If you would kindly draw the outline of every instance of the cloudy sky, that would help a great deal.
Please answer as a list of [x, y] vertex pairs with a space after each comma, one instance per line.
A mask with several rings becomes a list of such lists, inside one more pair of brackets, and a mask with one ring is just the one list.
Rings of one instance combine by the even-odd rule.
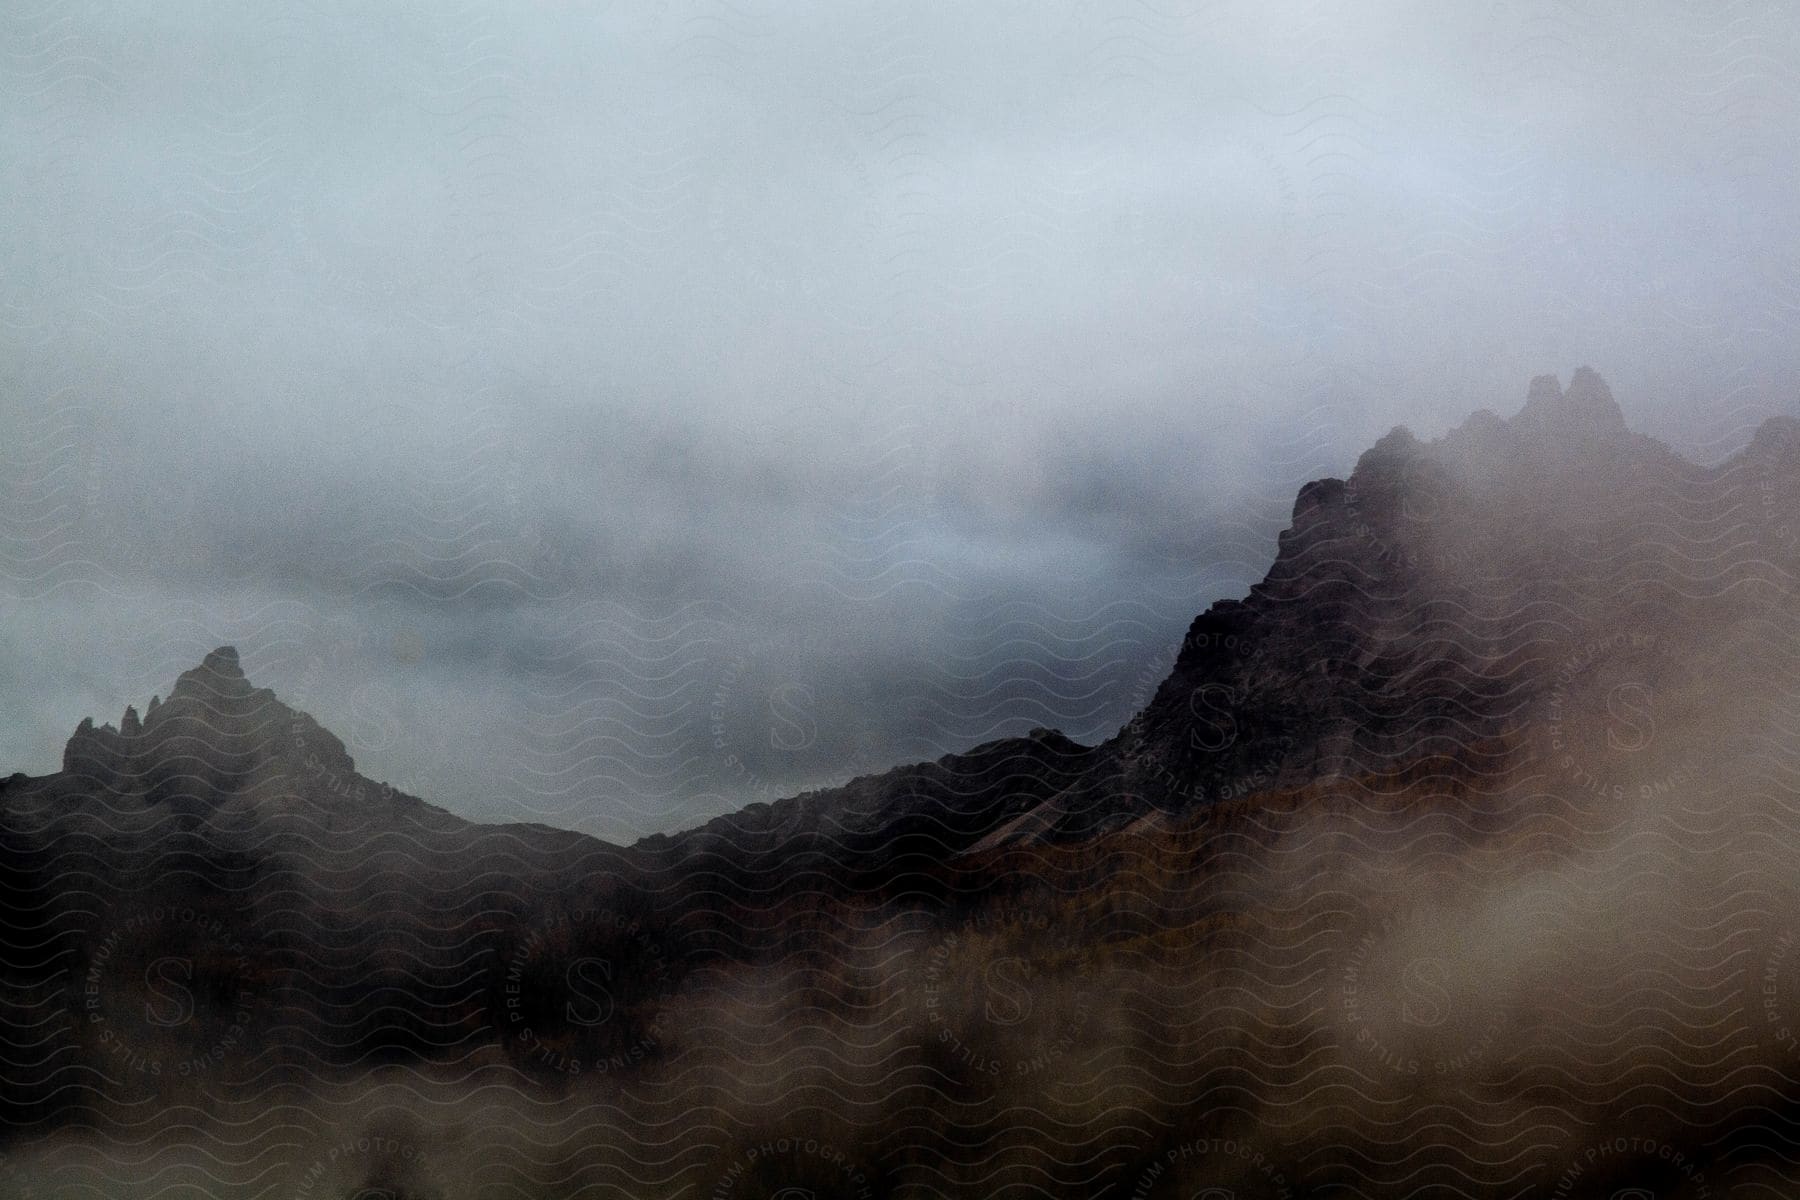
[[1725, 457], [1770, 413], [1796, 410], [1800, 24], [1779, 4], [1257, 2], [613, 0], [568, 5], [314, 4], [280, 7], [52, 0], [0, 14], [0, 694], [0, 765], [45, 773], [77, 720], [143, 703], [216, 643], [237, 643], [250, 674], [343, 735], [363, 769], [476, 818], [533, 818], [623, 839], [1038, 725], [1103, 737], [1153, 689], [1192, 615], [1260, 578], [1302, 481], [1338, 473], [1393, 423], [1436, 436], [1480, 406], [1513, 412], [1531, 375], [1591, 363], [1607, 377], [1632, 423], [1706, 462]]

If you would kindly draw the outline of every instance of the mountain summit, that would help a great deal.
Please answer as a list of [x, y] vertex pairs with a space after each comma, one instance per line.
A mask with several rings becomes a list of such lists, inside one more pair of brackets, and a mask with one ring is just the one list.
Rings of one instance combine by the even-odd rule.
[[[976, 846], [1066, 840], [1258, 790], [1394, 769], [1421, 755], [1478, 756], [1519, 743], [1555, 683], [1548, 667], [1556, 652], [1625, 619], [1684, 629], [1672, 590], [1645, 589], [1632, 573], [1727, 584], [1796, 567], [1782, 503], [1800, 483], [1800, 422], [1772, 419], [1738, 457], [1711, 470], [1685, 462], [1658, 442], [1631, 432], [1604, 379], [1582, 366], [1564, 389], [1553, 375], [1532, 379], [1522, 408], [1508, 420], [1484, 409], [1432, 443], [1398, 427], [1362, 454], [1348, 479], [1323, 478], [1301, 488], [1268, 575], [1243, 598], [1218, 601], [1192, 623], [1170, 676], [1120, 734], [1093, 748], [1044, 731], [727, 815], [693, 831], [645, 839], [630, 857], [653, 874], [704, 861], [747, 877], [814, 866], [835, 880], [851, 859], [889, 879], [902, 863], [944, 862]], [[201, 818], [250, 803], [261, 811], [330, 813], [331, 824], [364, 828], [383, 819], [460, 830], [466, 822], [359, 776], [342, 741], [246, 678], [235, 648], [221, 645], [178, 679], [166, 702], [153, 698], [143, 717], [129, 709], [117, 728], [84, 722], [64, 751], [64, 780], [170, 803]], [[1748, 540], [1768, 552], [1753, 561], [1719, 562], [1710, 549], [1722, 538]], [[1507, 623], [1526, 611], [1540, 613], [1535, 643]]]
[[[1771, 420], [1728, 462], [1704, 468], [1627, 429], [1605, 383], [1585, 368], [1565, 388], [1541, 376], [1511, 419], [1484, 410], [1433, 442], [1396, 428], [1338, 477], [1303, 486], [1263, 581], [1197, 616], [1156, 694], [1115, 736], [1090, 747], [1044, 729], [737, 812], [626, 848], [531, 825], [478, 826], [359, 775], [343, 742], [251, 680], [235, 648], [221, 646], [116, 725], [81, 722], [54, 776], [0, 780], [0, 1108], [11, 1129], [79, 1128], [44, 1158], [55, 1167], [81, 1142], [104, 1148], [96, 1195], [148, 1160], [242, 1192], [316, 1191], [326, 1164], [364, 1145], [426, 1143], [446, 1186], [399, 1185], [390, 1161], [347, 1165], [331, 1190], [473, 1197], [497, 1185], [557, 1197], [611, 1190], [701, 1194], [796, 1185], [821, 1195], [957, 1194], [1014, 1179], [1048, 1195], [1472, 1195], [1663, 1195], [1679, 1163], [1728, 1189], [1792, 1194], [1791, 1154], [1745, 1155], [1791, 1122], [1795, 968], [1793, 697], [1800, 693], [1800, 422]], [[195, 1115], [225, 1105], [214, 1145], [193, 1148]], [[420, 1110], [401, 1125], [364, 1124], [390, 1100]], [[295, 1131], [317, 1119], [332, 1132], [294, 1158]], [[465, 1144], [488, 1126], [510, 1158]]]
[[[1670, 652], [1697, 649], [1762, 600], [1782, 597], [1800, 570], [1800, 539], [1781, 536], [1800, 485], [1788, 420], [1772, 419], [1741, 454], [1713, 469], [1689, 464], [1660, 443], [1629, 431], [1605, 381], [1582, 367], [1564, 391], [1550, 375], [1532, 380], [1524, 407], [1508, 421], [1482, 411], [1434, 443], [1397, 428], [1362, 455], [1349, 479], [1322, 479], [1302, 487], [1268, 575], [1242, 599], [1221, 600], [1194, 620], [1172, 671], [1148, 706], [1095, 754], [1085, 779], [1022, 829], [1079, 834], [1125, 822], [1142, 812], [1181, 812], [1207, 800], [1337, 778], [1377, 776], [1444, 755], [1471, 770], [1489, 770], [1492, 755], [1524, 746], [1560, 687], [1557, 662], [1622, 628], [1652, 631]], [[1723, 554], [1720, 547], [1756, 547], [1755, 554]]]
[[107, 792], [140, 794], [148, 800], [172, 804], [196, 814], [209, 813], [238, 797], [266, 801], [281, 796], [295, 798], [336, 796], [361, 800], [398, 794], [361, 778], [343, 742], [308, 716], [282, 703], [271, 689], [254, 687], [244, 673], [236, 648], [222, 645], [178, 678], [166, 701], [152, 696], [142, 717], [129, 705], [117, 727], [84, 720], [64, 746], [63, 772]]
[[[1600, 667], [1568, 680], [1561, 667], [1591, 644], [1606, 645], [1615, 670], [1638, 671], [1612, 636], [1632, 628], [1669, 654], [1716, 652], [1718, 636], [1800, 574], [1800, 538], [1783, 539], [1781, 513], [1800, 512], [1799, 425], [1778, 417], [1765, 424], [1747, 450], [1713, 469], [1690, 464], [1653, 439], [1631, 432], [1604, 379], [1583, 366], [1563, 389], [1553, 375], [1532, 380], [1523, 406], [1510, 420], [1483, 410], [1432, 443], [1397, 427], [1362, 455], [1348, 479], [1323, 478], [1302, 487], [1268, 575], [1243, 598], [1217, 601], [1190, 626], [1173, 668], [1148, 705], [1115, 736], [1095, 747], [1021, 737], [723, 817], [700, 829], [639, 844], [660, 867], [773, 873], [819, 863], [818, 885], [849, 856], [896, 865], [902, 845], [915, 865], [1011, 847], [1064, 843], [1260, 793], [1387, 776], [1423, 765], [1478, 776], [1541, 751], [1540, 731], [1556, 710], [1607, 704]], [[1755, 547], [1756, 553], [1721, 554], [1720, 547]]]
[[[1389, 771], [1424, 756], [1469, 762], [1522, 743], [1555, 686], [1554, 657], [1624, 621], [1686, 637], [1695, 583], [1721, 591], [1713, 603], [1741, 605], [1798, 569], [1788, 515], [1800, 504], [1800, 422], [1771, 419], [1732, 461], [1703, 469], [1629, 429], [1605, 381], [1583, 366], [1564, 389], [1553, 375], [1532, 379], [1522, 408], [1508, 420], [1484, 409], [1432, 443], [1398, 427], [1364, 453], [1347, 479], [1320, 479], [1301, 488], [1268, 575], [1243, 598], [1218, 601], [1192, 623], [1172, 671], [1149, 704], [1112, 739], [1088, 748], [1045, 730], [724, 816], [698, 829], [646, 839], [628, 857], [639, 869], [661, 876], [703, 862], [744, 877], [816, 868], [837, 887], [848, 864], [892, 880], [902, 863], [941, 863], [975, 847], [1067, 840], [1260, 790]], [[384, 821], [465, 835], [469, 823], [360, 776], [342, 741], [246, 678], [236, 648], [219, 646], [140, 715], [129, 708], [117, 727], [84, 721], [67, 745], [59, 788], [134, 795], [207, 822], [305, 814], [334, 828], [372, 828]], [[1719, 559], [1719, 544], [1755, 544], [1757, 556]]]
[[497, 853], [512, 872], [566, 871], [590, 856], [616, 854], [616, 849], [579, 834], [535, 825], [479, 825], [360, 773], [343, 740], [247, 677], [236, 647], [223, 644], [177, 678], [167, 697], [151, 696], [142, 713], [128, 705], [117, 725], [84, 718], [65, 744], [61, 773], [36, 780], [17, 776], [0, 796], [18, 829], [53, 839], [58, 828], [75, 823], [107, 832], [108, 853], [134, 848], [141, 859], [170, 839], [228, 856], [248, 854], [273, 860], [285, 855], [310, 862], [367, 860], [394, 838], [405, 847], [404, 853], [387, 861], [418, 877], [455, 876]]
[[1567, 390], [1563, 390], [1555, 376], [1545, 375], [1534, 378], [1530, 386], [1525, 406], [1512, 420], [1511, 427], [1523, 437], [1560, 438], [1618, 439], [1629, 435], [1625, 419], [1609, 388], [1596, 372], [1584, 366], [1574, 372]]

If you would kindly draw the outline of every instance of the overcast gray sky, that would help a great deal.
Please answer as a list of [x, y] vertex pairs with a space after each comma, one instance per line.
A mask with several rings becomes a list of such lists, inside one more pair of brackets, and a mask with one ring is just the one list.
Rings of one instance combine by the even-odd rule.
[[1436, 436], [1480, 406], [1513, 412], [1532, 374], [1593, 364], [1637, 426], [1708, 462], [1730, 453], [1767, 414], [1795, 410], [1800, 23], [1782, 4], [1252, 2], [615, 0], [556, 6], [318, 3], [298, 7], [52, 2], [6, 13], [0, 71], [0, 765], [44, 773], [83, 714], [115, 720], [222, 641], [239, 645], [250, 673], [343, 735], [363, 769], [479, 819], [533, 818], [623, 839], [1042, 724], [1097, 739], [1146, 699], [1193, 614], [1261, 578], [1301, 482], [1338, 473], [1393, 423]]

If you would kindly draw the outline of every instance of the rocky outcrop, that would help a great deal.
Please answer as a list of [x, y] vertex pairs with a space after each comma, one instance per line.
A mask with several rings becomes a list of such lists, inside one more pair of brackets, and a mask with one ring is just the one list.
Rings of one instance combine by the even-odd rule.
[[162, 837], [179, 830], [216, 849], [294, 854], [315, 863], [331, 855], [353, 860], [376, 852], [385, 836], [405, 846], [390, 862], [414, 873], [454, 877], [493, 852], [512, 874], [572, 870], [581, 861], [619, 862], [620, 849], [579, 834], [535, 825], [486, 826], [469, 821], [361, 773], [343, 740], [247, 677], [237, 649], [224, 644], [179, 676], [166, 698], [153, 695], [141, 715], [129, 705], [117, 727], [83, 719], [65, 745], [61, 773], [36, 779], [18, 775], [0, 786], [0, 803], [53, 839], [59, 822], [76, 822], [110, 830], [109, 843], [128, 850], [141, 827]]
[[283, 704], [271, 690], [253, 686], [244, 674], [236, 648], [222, 645], [179, 677], [166, 702], [154, 696], [141, 719], [135, 706], [128, 706], [117, 728], [84, 720], [64, 747], [64, 772], [80, 778], [88, 786], [111, 793], [136, 793], [190, 810], [211, 811], [228, 798], [246, 793], [289, 790], [306, 791], [321, 778], [355, 779], [355, 763], [342, 742], [308, 716]]
[[1017, 738], [720, 818], [699, 830], [651, 839], [640, 847], [659, 869], [700, 861], [770, 872], [797, 861], [861, 861], [882, 830], [927, 829], [940, 861], [976, 846], [1067, 841], [1265, 790], [1380, 775], [1428, 760], [1486, 773], [1532, 749], [1531, 730], [1560, 693], [1558, 662], [1622, 627], [1652, 628], [1668, 650], [1731, 622], [1771, 581], [1800, 574], [1794, 545], [1769, 555], [1720, 555], [1718, 549], [1774, 539], [1787, 503], [1769, 498], [1800, 480], [1790, 457], [1796, 423], [1773, 419], [1738, 458], [1712, 469], [1685, 462], [1660, 443], [1632, 432], [1604, 380], [1581, 367], [1564, 390], [1553, 375], [1532, 380], [1523, 408], [1509, 420], [1483, 409], [1435, 442], [1398, 427], [1362, 454], [1348, 479], [1319, 479], [1301, 488], [1269, 573], [1245, 597], [1218, 601], [1193, 621], [1170, 676], [1122, 732], [1097, 747]]
[[1800, 425], [1780, 417], [1767, 423], [1744, 452], [1717, 468], [1701, 468], [1629, 429], [1604, 380], [1582, 367], [1563, 390], [1552, 375], [1533, 379], [1523, 409], [1509, 421], [1483, 410], [1434, 443], [1398, 427], [1362, 455], [1349, 479], [1323, 479], [1302, 487], [1268, 575], [1245, 598], [1218, 601], [1192, 623], [1170, 677], [1120, 735], [1093, 751], [1086, 776], [1023, 829], [1036, 839], [1077, 837], [1154, 812], [1177, 812], [1255, 791], [1402, 770], [1408, 762], [1443, 757], [1491, 772], [1496, 754], [1525, 748], [1559, 685], [1556, 664], [1575, 648], [1624, 628], [1651, 630], [1668, 654], [1691, 648], [1744, 618], [1762, 598], [1787, 594], [1800, 569], [1800, 537], [1781, 538], [1789, 513], [1800, 512]]
[[[1800, 631], [1800, 423], [1773, 420], [1730, 462], [1703, 469], [1628, 431], [1599, 377], [1579, 371], [1566, 390], [1540, 378], [1513, 419], [1482, 412], [1435, 442], [1395, 429], [1349, 473], [1302, 487], [1265, 580], [1195, 619], [1167, 681], [1119, 735], [1089, 748], [1046, 729], [741, 811], [625, 850], [533, 826], [475, 826], [360, 776], [342, 742], [247, 678], [237, 652], [222, 646], [119, 726], [81, 723], [57, 776], [0, 783], [0, 1115], [13, 1133], [65, 1122], [46, 1164], [87, 1143], [104, 1152], [101, 1179], [188, 1176], [150, 1140], [159, 1111], [182, 1139], [206, 1104], [225, 1104], [231, 1153], [194, 1159], [193, 1179], [230, 1165], [266, 1194], [314, 1107], [352, 1114], [323, 1146], [411, 1143], [411, 1126], [375, 1138], [367, 1114], [405, 1093], [451, 1151], [483, 1125], [523, 1157], [471, 1163], [520, 1188], [631, 1191], [648, 1165], [690, 1193], [795, 1181], [755, 1154], [817, 1137], [820, 1193], [889, 1194], [886, 1164], [932, 1167], [946, 1195], [1017, 1179], [1048, 1195], [1138, 1196], [1248, 1182], [1236, 1194], [1651, 1195], [1684, 1158], [1724, 1191], [1759, 1145], [1783, 1165], [1793, 1041], [1743, 1010], [1792, 980], [1793, 725]], [[1678, 798], [1651, 822], [1609, 821], [1606, 804], [1643, 795]], [[489, 1121], [489, 1097], [529, 1081], [523, 1118]], [[190, 1021], [161, 1019], [174, 979], [193, 983]], [[1743, 1182], [1782, 1195], [1787, 1178], [1752, 1172]], [[720, 1175], [721, 1137], [749, 1148]], [[192, 1092], [162, 1086], [199, 1067]]]
[[[1800, 574], [1800, 542], [1790, 515], [1800, 503], [1800, 421], [1771, 419], [1737, 458], [1703, 469], [1629, 429], [1605, 381], [1585, 366], [1563, 388], [1552, 375], [1531, 380], [1523, 407], [1510, 420], [1483, 409], [1434, 442], [1398, 427], [1366, 450], [1347, 479], [1323, 478], [1301, 488], [1267, 576], [1242, 598], [1218, 601], [1193, 621], [1169, 678], [1117, 736], [1091, 748], [1045, 730], [723, 816], [698, 829], [647, 839], [630, 855], [634, 873], [650, 878], [699, 866], [751, 879], [792, 873], [798, 864], [866, 879], [898, 877], [893, 864], [945, 861], [976, 845], [1075, 838], [1271, 788], [1384, 772], [1424, 757], [1488, 761], [1496, 747], [1517, 747], [1554, 687], [1556, 657], [1623, 620], [1679, 634], [1718, 620], [1776, 576]], [[179, 679], [169, 696], [111, 726], [83, 722], [64, 751], [67, 776], [205, 814], [229, 797], [308, 797], [346, 823], [399, 812], [454, 818], [361, 778], [342, 741], [246, 678], [236, 649], [222, 645]], [[1703, 621], [1682, 605], [1712, 595], [1725, 596]], [[1760, 553], [1721, 559], [1716, 548], [1749, 544]]]

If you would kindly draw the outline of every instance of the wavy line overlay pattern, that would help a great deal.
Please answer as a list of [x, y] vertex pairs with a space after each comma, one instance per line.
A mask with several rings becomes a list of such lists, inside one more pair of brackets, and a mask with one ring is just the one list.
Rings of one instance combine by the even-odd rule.
[[[92, 616], [117, 704], [67, 737], [57, 769], [0, 780], [0, 1196], [253, 1198], [1096, 1196], [1787, 1196], [1795, 1190], [1800, 989], [1795, 886], [1800, 440], [1766, 368], [1721, 368], [1715, 394], [1643, 437], [1593, 371], [1536, 379], [1517, 415], [1476, 414], [1434, 442], [1368, 428], [1366, 396], [1433, 383], [1440, 363], [1343, 357], [1339, 347], [1385, 344], [1471, 286], [1555, 278], [1531, 303], [1568, 330], [1641, 322], [1651, 338], [1749, 364], [1790, 340], [1794, 272], [1780, 253], [1726, 263], [1700, 280], [1666, 267], [1629, 299], [1588, 283], [1632, 274], [1630, 212], [1593, 227], [1573, 199], [1542, 225], [1559, 124], [1523, 99], [1573, 106], [1623, 65], [1605, 53], [1625, 14], [1561, 0], [1490, 5], [1461, 51], [1502, 117], [1457, 131], [1459, 183], [1425, 213], [1394, 200], [1427, 129], [1378, 91], [1341, 37], [1351, 6], [1312, 2], [1265, 34], [1304, 78], [1254, 86], [1228, 72], [1246, 14], [1229, 2], [1044, 5], [1029, 52], [1056, 63], [1003, 166], [971, 166], [961, 136], [970, 80], [909, 22], [760, 3], [611, 2], [581, 18], [647, 52], [616, 85], [604, 170], [578, 169], [529, 115], [554, 91], [506, 13], [467, 5], [410, 39], [404, 18], [334, 3], [252, 18], [251, 52], [193, 73], [199, 119], [158, 143], [159, 171], [47, 277], [0, 281], [0, 330], [29, 399], [0, 442], [0, 614], [19, 628], [51, 611]], [[1058, 446], [1057, 396], [1093, 349], [999, 356], [994, 295], [1111, 309], [1164, 297], [1117, 352], [1169, 367], [1194, 325], [1229, 347], [1207, 374], [1237, 405], [1286, 404], [1267, 428], [1170, 429], [1149, 460], [1229, 475], [1233, 508], [1202, 537], [1150, 534], [1081, 456]], [[146, 468], [158, 422], [125, 416], [84, 365], [92, 348], [163, 323], [196, 290], [243, 296], [270, 275], [297, 278], [307, 336], [378, 341], [390, 373], [339, 425], [300, 420], [283, 374], [242, 410], [194, 363], [221, 475]], [[753, 374], [736, 350], [811, 312], [833, 335], [793, 350], [794, 388], [684, 455], [680, 414], [647, 419], [595, 382], [605, 428], [541, 420], [561, 314], [612, 301], [691, 253], [706, 260], [682, 292], [735, 331], [668, 354], [668, 365], [725, 388]], [[1779, 12], [1732, 2], [1658, 24], [1656, 111], [1703, 146], [1690, 216], [1729, 223], [1784, 184], [1791, 55]], [[144, 64], [211, 53], [147, 19], [45, 3], [3, 13], [6, 128], [35, 158], [17, 185], [44, 209], [93, 191], [92, 116], [143, 102]], [[736, 587], [656, 586], [656, 545], [576, 519], [645, 487], [623, 446], [657, 446], [662, 502], [723, 493], [757, 511], [818, 483], [833, 503], [748, 555], [696, 519], [676, 531], [733, 565]], [[1014, 531], [996, 491], [1053, 499], [1064, 476], [1087, 488], [1087, 540], [1130, 543], [1136, 568], [1073, 552], [1033, 591], [1001, 561]], [[1198, 64], [1227, 96], [1231, 129], [1161, 178], [1142, 173], [1143, 113], [1187, 118]], [[219, 516], [218, 488], [260, 497], [289, 438], [325, 468], [306, 495], [276, 493], [267, 537]], [[808, 194], [770, 184], [743, 116], [767, 111], [804, 128]], [[317, 63], [364, 59], [387, 90], [367, 112], [320, 88]], [[426, 147], [428, 184], [345, 168], [396, 142]], [[336, 464], [374, 443], [396, 463], [374, 506]], [[819, 472], [783, 487], [755, 470], [812, 437]], [[818, 76], [789, 76], [770, 50], [819, 40]], [[1075, 245], [1097, 246], [1082, 298], [1056, 293]], [[1179, 198], [1205, 192], [1234, 235], [1185, 214]], [[321, 107], [354, 133], [347, 147], [318, 143]]]
[[1273, 568], [1248, 594], [1202, 613], [1155, 692], [1116, 736], [1088, 745], [1045, 728], [621, 846], [539, 823], [478, 825], [358, 773], [343, 741], [248, 677], [238, 650], [222, 646], [118, 724], [81, 723], [56, 774], [5, 785], [7, 1170], [20, 1195], [1297, 1195], [1696, 1195], [1786, 1191], [1796, 983], [1790, 843], [1800, 425], [1774, 418], [1739, 455], [1706, 469], [1627, 429], [1604, 383], [1583, 369], [1565, 389], [1545, 376], [1510, 421], [1484, 412], [1430, 445], [1399, 429], [1365, 453], [1352, 476], [1302, 488]]

